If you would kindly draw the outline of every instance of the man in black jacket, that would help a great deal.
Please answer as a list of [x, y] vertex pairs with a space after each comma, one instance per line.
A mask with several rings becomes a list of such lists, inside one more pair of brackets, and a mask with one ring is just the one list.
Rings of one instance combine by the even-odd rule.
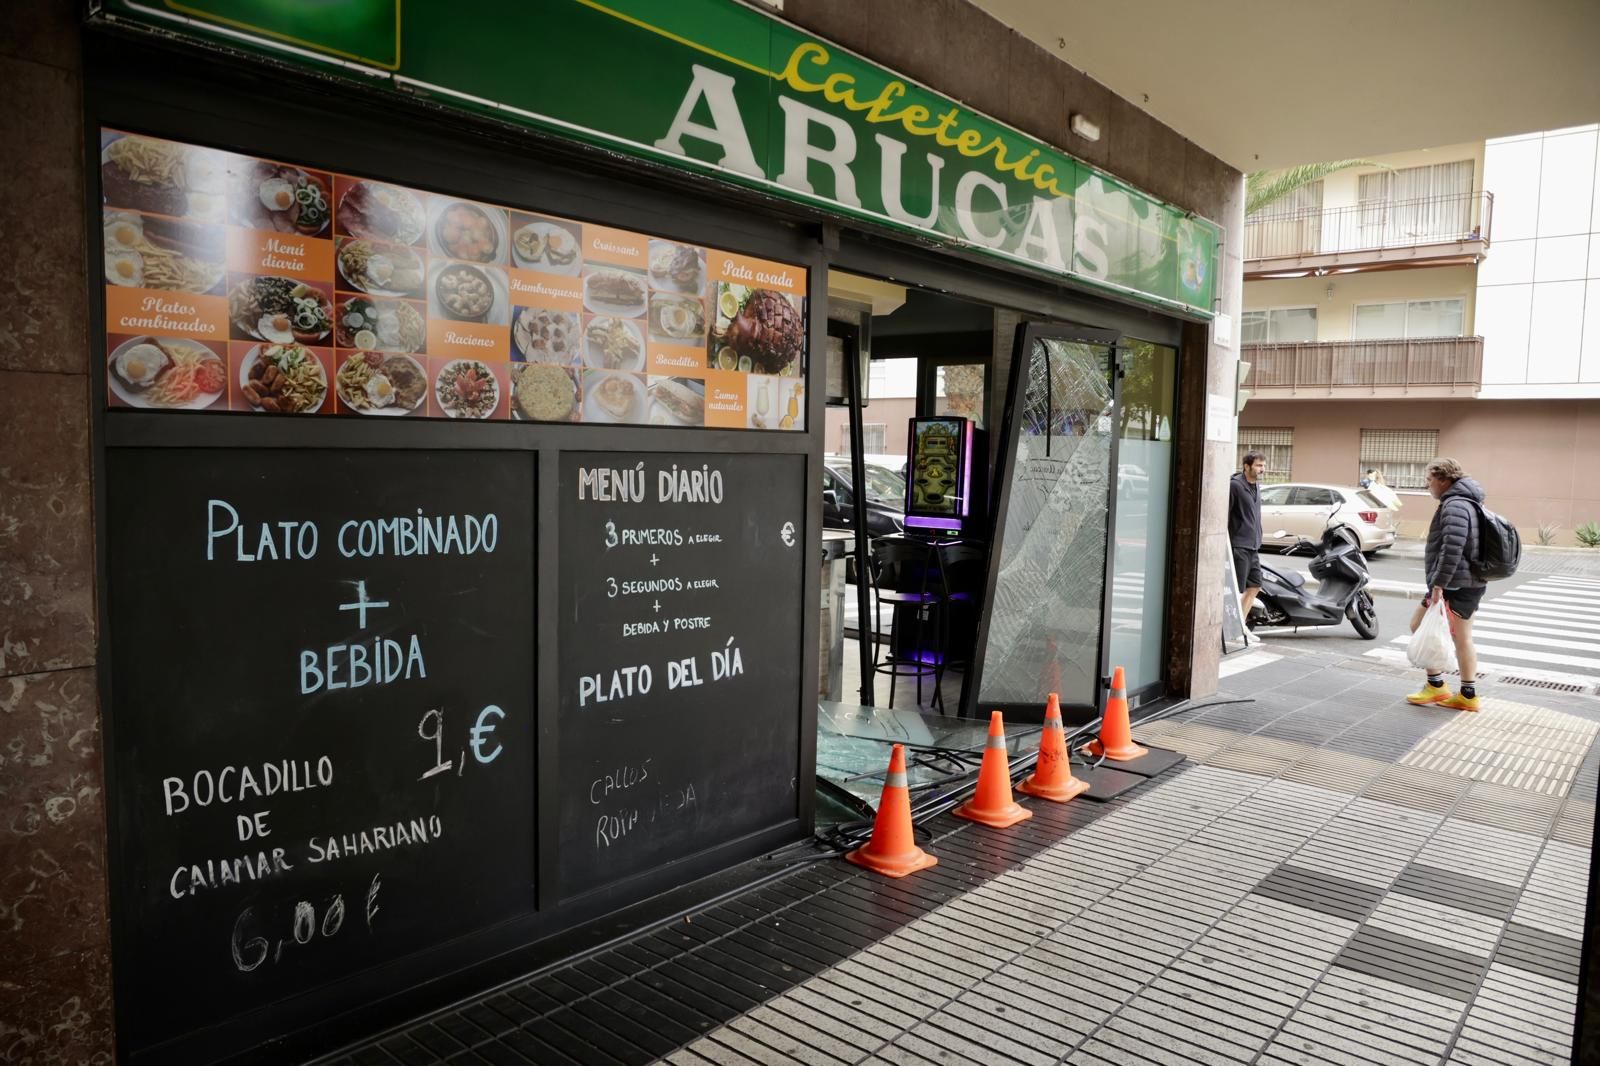
[[1259, 483], [1266, 469], [1265, 455], [1258, 451], [1247, 451], [1243, 458], [1241, 471], [1231, 478], [1228, 516], [1230, 542], [1237, 583], [1242, 594], [1241, 603], [1242, 616], [1247, 622], [1250, 609], [1260, 590], [1262, 574], [1259, 558], [1262, 536]]
[[1452, 695], [1444, 680], [1442, 670], [1430, 667], [1424, 688], [1406, 698], [1410, 703], [1420, 705], [1435, 704], [1448, 709], [1476, 712], [1481, 708], [1476, 688], [1477, 656], [1472, 640], [1472, 618], [1486, 591], [1486, 583], [1472, 574], [1471, 561], [1479, 556], [1479, 508], [1486, 496], [1482, 486], [1466, 475], [1459, 463], [1451, 458], [1437, 458], [1427, 466], [1428, 491], [1440, 501], [1430, 526], [1425, 552], [1427, 594], [1414, 616], [1410, 627], [1414, 633], [1431, 603], [1440, 598], [1447, 604], [1461, 681], [1460, 693]]

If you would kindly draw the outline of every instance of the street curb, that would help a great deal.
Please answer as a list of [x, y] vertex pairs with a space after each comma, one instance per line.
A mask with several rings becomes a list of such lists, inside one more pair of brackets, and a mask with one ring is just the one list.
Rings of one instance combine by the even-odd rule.
[[1367, 589], [1374, 595], [1380, 595], [1419, 600], [1426, 594], [1426, 587], [1419, 583], [1411, 583], [1375, 580], [1370, 580]]
[[[1421, 600], [1427, 591], [1423, 584], [1378, 580], [1369, 580], [1367, 590], [1375, 596], [1393, 597], [1416, 600]], [[1321, 584], [1315, 580], [1307, 578], [1304, 585], [1308, 591], [1316, 591]]]

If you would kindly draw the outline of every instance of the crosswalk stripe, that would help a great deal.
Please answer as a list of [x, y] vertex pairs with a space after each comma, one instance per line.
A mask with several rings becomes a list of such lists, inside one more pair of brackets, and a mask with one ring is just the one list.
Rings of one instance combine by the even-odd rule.
[[1590, 590], [1600, 593], [1600, 581], [1559, 576], [1549, 576], [1530, 583], [1531, 584]]
[[1473, 615], [1471, 620], [1474, 624], [1476, 632], [1486, 626], [1499, 626], [1522, 632], [1548, 633], [1557, 637], [1576, 639], [1591, 639], [1597, 636], [1595, 627], [1586, 626], [1580, 620], [1565, 624], [1559, 619], [1552, 619], [1546, 615], [1525, 615], [1496, 610], [1483, 609]]
[[[1590, 657], [1537, 652], [1486, 644], [1474, 640], [1474, 645], [1480, 656], [1487, 655], [1533, 662], [1592, 669], [1596, 674], [1600, 674], [1600, 659]], [[1394, 639], [1390, 644], [1404, 646], [1410, 642], [1411, 636], [1407, 634]]]
[[1519, 590], [1506, 593], [1490, 602], [1521, 603], [1544, 605], [1556, 605], [1600, 616], [1600, 603], [1593, 603], [1572, 595], [1554, 590], [1534, 592], [1525, 592]]
[[1527, 617], [1548, 621], [1559, 621], [1563, 620], [1582, 626], [1591, 626], [1600, 625], [1600, 611], [1592, 611], [1575, 607], [1568, 601], [1539, 602], [1518, 600], [1483, 609], [1492, 609], [1512, 611]]
[[1569, 636], [1582, 639], [1592, 636], [1595, 632], [1595, 627], [1586, 625], [1582, 619], [1558, 619], [1546, 614], [1526, 614], [1501, 611], [1488, 612], [1480, 611], [1471, 618], [1475, 624], [1494, 624], [1498, 622], [1536, 627], [1541, 631], [1548, 631], [1559, 636]]
[[1566, 613], [1572, 605], [1571, 600], [1554, 603], [1537, 603], [1522, 601], [1487, 600], [1480, 606], [1480, 611], [1505, 611], [1547, 619], [1560, 616]]
[[1503, 596], [1529, 596], [1551, 598], [1569, 598], [1592, 601], [1596, 598], [1596, 590], [1585, 587], [1559, 586], [1546, 585], [1542, 581], [1523, 584], [1507, 590]]
[[[1480, 658], [1478, 666], [1480, 676], [1487, 674], [1499, 677], [1507, 676], [1524, 677], [1556, 683], [1588, 687], [1596, 684], [1596, 676], [1570, 673], [1539, 666], [1526, 666], [1494, 660], [1487, 660]], [[1365, 653], [1370, 657], [1391, 664], [1413, 669], [1403, 649], [1385, 646]]]
[[1473, 640], [1486, 639], [1518, 644], [1531, 644], [1539, 646], [1580, 651], [1600, 652], [1600, 642], [1556, 639], [1548, 631], [1524, 626], [1507, 626], [1495, 624], [1485, 624], [1473, 626]]

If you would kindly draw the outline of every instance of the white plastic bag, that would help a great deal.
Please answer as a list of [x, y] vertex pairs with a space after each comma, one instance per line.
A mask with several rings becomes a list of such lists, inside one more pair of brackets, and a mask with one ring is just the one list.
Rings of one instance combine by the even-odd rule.
[[1408, 660], [1415, 666], [1428, 670], [1449, 671], [1457, 669], [1457, 659], [1450, 621], [1444, 599], [1441, 595], [1426, 609], [1422, 620], [1413, 634], [1407, 647]]

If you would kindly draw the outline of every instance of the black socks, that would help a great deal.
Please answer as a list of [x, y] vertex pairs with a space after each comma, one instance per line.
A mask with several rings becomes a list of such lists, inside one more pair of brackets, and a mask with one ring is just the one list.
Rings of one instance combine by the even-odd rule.
[[1429, 674], [1427, 678], [1428, 685], [1432, 687], [1444, 687], [1444, 679], [1442, 675]]
[[1463, 698], [1471, 699], [1476, 697], [1476, 689], [1475, 682], [1463, 682], [1460, 688], [1460, 693]]

